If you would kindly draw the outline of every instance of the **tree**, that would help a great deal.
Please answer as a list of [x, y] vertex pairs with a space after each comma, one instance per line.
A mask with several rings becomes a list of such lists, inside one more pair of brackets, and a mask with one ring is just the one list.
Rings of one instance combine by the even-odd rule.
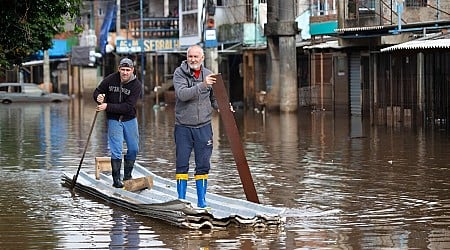
[[15, 65], [19, 65], [28, 57], [41, 50], [46, 50], [52, 47], [52, 40], [55, 35], [66, 31], [65, 24], [74, 21], [78, 16], [80, 11], [82, 0], [0, 0], [1, 9], [0, 12], [0, 68], [9, 68]]

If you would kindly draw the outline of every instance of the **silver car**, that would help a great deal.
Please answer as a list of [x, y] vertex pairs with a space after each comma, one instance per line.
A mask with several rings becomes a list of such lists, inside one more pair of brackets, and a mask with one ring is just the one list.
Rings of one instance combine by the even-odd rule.
[[50, 93], [38, 87], [38, 85], [31, 83], [0, 83], [0, 102], [6, 104], [17, 102], [61, 102], [70, 100], [70, 97], [67, 95], [56, 93]]

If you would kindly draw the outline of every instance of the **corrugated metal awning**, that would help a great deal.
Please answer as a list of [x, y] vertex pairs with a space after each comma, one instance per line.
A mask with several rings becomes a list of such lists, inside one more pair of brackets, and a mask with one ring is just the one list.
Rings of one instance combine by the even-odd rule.
[[436, 39], [434, 40], [414, 40], [384, 48], [379, 51], [384, 52], [389, 52], [402, 50], [421, 49], [449, 49], [450, 47], [450, 39]]
[[368, 31], [377, 30], [381, 30], [386, 28], [386, 26], [369, 26], [367, 27], [359, 27], [341, 28], [335, 29], [335, 32], [340, 33], [350, 32], [361, 31]]
[[311, 46], [305, 46], [302, 48], [307, 49], [337, 49], [344, 48], [344, 46], [340, 46], [338, 41], [336, 40], [332, 40], [334, 41], [327, 41], [322, 43], [310, 45]]

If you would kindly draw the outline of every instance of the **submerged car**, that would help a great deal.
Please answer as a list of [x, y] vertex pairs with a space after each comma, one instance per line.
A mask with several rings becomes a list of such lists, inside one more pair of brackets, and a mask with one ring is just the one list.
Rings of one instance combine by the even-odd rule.
[[31, 83], [0, 83], [0, 102], [6, 104], [17, 102], [61, 102], [70, 100], [70, 97], [67, 95], [56, 93], [50, 93], [42, 89], [38, 85]]

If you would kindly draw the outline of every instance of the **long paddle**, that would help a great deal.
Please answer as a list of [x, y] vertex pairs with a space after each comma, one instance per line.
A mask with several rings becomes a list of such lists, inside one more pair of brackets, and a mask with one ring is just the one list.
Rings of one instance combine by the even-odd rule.
[[229, 105], [229, 100], [225, 86], [222, 77], [219, 73], [216, 77], [216, 83], [212, 85], [215, 97], [216, 97], [219, 106], [220, 114], [228, 139], [230, 143], [232, 152], [234, 157], [247, 200], [255, 203], [259, 203], [259, 201], [254, 184], [245, 155], [240, 137], [234, 117]]
[[94, 126], [97, 116], [99, 112], [100, 111], [96, 111], [90, 130], [85, 146], [83, 154], [79, 164], [78, 169], [75, 176], [73, 177], [72, 186], [71, 184], [71, 188], [72, 190], [75, 186], [80, 170], [86, 153], [89, 142]]

